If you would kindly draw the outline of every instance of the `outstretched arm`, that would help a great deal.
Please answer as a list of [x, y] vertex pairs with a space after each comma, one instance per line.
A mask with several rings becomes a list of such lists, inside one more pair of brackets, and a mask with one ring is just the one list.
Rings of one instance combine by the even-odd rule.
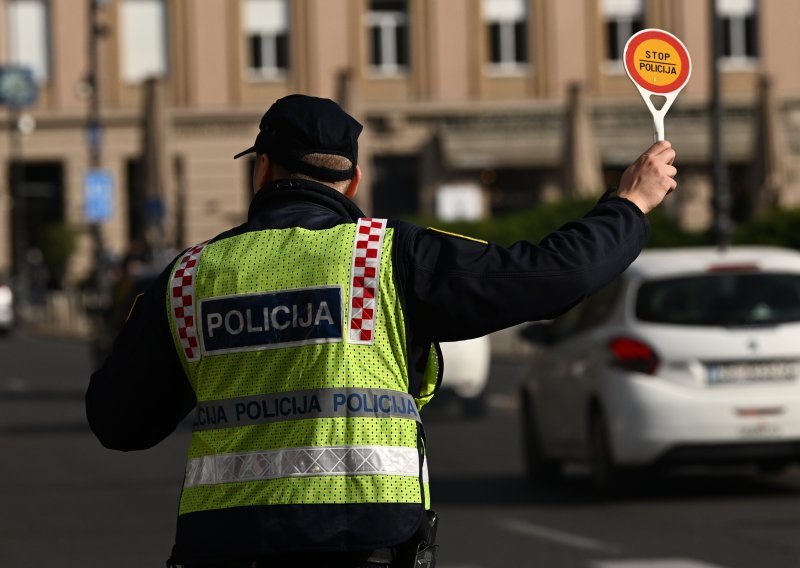
[[568, 223], [548, 235], [538, 244], [523, 240], [507, 247], [491, 243], [482, 243], [404, 224], [398, 224], [398, 268], [407, 303], [409, 324], [415, 336], [437, 341], [451, 341], [475, 337], [527, 321], [554, 318], [612, 281], [636, 259], [649, 238], [649, 224], [645, 215], [660, 203], [675, 186], [674, 151], [669, 143], [662, 141], [653, 145], [626, 170], [615, 196], [602, 200], [582, 218]]

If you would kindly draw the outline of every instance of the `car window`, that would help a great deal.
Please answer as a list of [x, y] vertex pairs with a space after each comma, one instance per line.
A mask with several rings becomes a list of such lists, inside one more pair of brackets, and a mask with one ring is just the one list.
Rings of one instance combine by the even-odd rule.
[[557, 342], [602, 323], [607, 319], [611, 312], [616, 298], [621, 287], [621, 277], [614, 281], [577, 305], [561, 316], [555, 319], [551, 325], [552, 340]]
[[800, 321], [800, 274], [782, 273], [707, 273], [703, 274], [648, 281], [639, 287], [636, 302], [636, 317], [643, 321], [667, 324], [710, 326], [766, 325]]

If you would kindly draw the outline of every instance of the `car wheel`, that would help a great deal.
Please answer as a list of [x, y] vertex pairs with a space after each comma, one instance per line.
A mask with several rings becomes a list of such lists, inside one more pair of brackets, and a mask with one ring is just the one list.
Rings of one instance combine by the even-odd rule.
[[593, 486], [600, 492], [611, 495], [619, 494], [626, 486], [627, 472], [615, 462], [606, 418], [603, 411], [596, 407], [591, 413], [589, 424], [590, 430], [588, 434]]
[[542, 446], [538, 421], [536, 414], [533, 396], [524, 386], [520, 391], [522, 418], [522, 428], [523, 452], [529, 480], [534, 483], [551, 483], [559, 480], [561, 476], [561, 461], [547, 457]]

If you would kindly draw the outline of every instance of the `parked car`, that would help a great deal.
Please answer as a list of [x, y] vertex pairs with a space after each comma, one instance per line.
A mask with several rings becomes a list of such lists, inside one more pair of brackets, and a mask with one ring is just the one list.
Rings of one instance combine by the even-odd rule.
[[723, 251], [705, 248], [645, 251], [620, 278], [550, 324], [531, 324], [520, 333], [536, 345], [530, 377], [520, 390], [525, 453], [530, 478], [537, 480], [555, 479], [564, 461], [589, 460], [596, 485], [607, 490], [623, 485], [627, 472], [646, 466], [736, 463], [753, 464], [768, 472], [800, 461], [800, 252], [770, 247], [732, 247]]
[[486, 394], [486, 386], [488, 381], [490, 360], [490, 342], [489, 335], [477, 338], [455, 342], [440, 343], [444, 362], [444, 368], [441, 386], [442, 390], [439, 396], [446, 400], [451, 397], [456, 399], [461, 406], [464, 415], [469, 418], [477, 418], [484, 415], [487, 407]]
[[13, 330], [15, 321], [14, 295], [9, 281], [4, 276], [0, 274], [0, 334], [5, 335]]

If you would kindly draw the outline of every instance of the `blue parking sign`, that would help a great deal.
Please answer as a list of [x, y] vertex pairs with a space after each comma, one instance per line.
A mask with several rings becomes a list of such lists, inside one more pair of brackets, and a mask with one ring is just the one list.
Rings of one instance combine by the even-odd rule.
[[113, 190], [113, 180], [110, 172], [103, 170], [91, 170], [86, 175], [84, 181], [84, 214], [87, 221], [93, 223], [106, 221], [110, 219], [113, 214], [114, 199]]

